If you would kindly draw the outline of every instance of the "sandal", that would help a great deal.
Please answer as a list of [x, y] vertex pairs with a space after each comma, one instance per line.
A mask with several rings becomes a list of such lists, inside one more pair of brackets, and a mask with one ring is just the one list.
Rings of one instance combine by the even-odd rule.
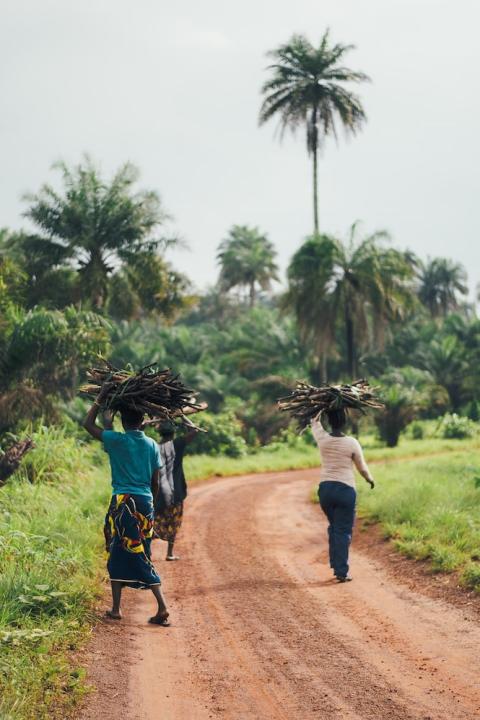
[[166, 612], [165, 613], [151, 617], [148, 622], [151, 624], [154, 624], [159, 625], [165, 627], [169, 627], [170, 625], [169, 621], [168, 620], [169, 614], [170, 613]]

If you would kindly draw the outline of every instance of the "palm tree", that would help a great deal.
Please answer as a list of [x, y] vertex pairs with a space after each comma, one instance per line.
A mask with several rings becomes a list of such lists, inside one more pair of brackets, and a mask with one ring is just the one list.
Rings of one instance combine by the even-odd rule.
[[57, 192], [51, 185], [45, 184], [36, 195], [27, 195], [25, 199], [31, 204], [24, 214], [39, 228], [43, 235], [24, 239], [25, 251], [31, 250], [45, 258], [53, 258], [52, 265], [71, 264], [79, 271], [79, 287], [82, 298], [88, 299], [96, 309], [103, 306], [107, 293], [108, 277], [120, 262], [127, 262], [139, 252], [152, 252], [161, 245], [170, 242], [154, 234], [167, 218], [158, 195], [152, 191], [135, 191], [134, 186], [138, 178], [138, 170], [129, 163], [122, 166], [115, 174], [110, 182], [104, 181], [90, 158], [86, 156], [83, 163], [71, 169], [64, 162], [53, 166], [61, 172], [65, 192]]
[[437, 385], [444, 387], [448, 393], [452, 411], [458, 411], [464, 399], [465, 391], [464, 383], [471, 371], [472, 367], [464, 346], [453, 334], [434, 339], [428, 343], [420, 353], [418, 359], [419, 365], [429, 372]]
[[293, 131], [306, 124], [308, 153], [313, 158], [313, 186], [314, 232], [319, 233], [318, 208], [318, 173], [317, 169], [318, 151], [324, 138], [332, 135], [337, 139], [337, 122], [342, 126], [347, 134], [356, 135], [367, 118], [359, 98], [345, 87], [345, 83], [363, 82], [370, 80], [364, 73], [351, 70], [342, 64], [344, 56], [355, 46], [340, 44], [330, 45], [328, 29], [324, 34], [317, 49], [302, 35], [294, 35], [289, 42], [268, 53], [275, 62], [267, 69], [272, 71], [272, 77], [261, 87], [264, 98], [260, 112], [259, 121], [262, 125], [276, 115], [280, 118], [281, 137], [288, 127]]
[[459, 294], [464, 296], [468, 294], [467, 275], [462, 265], [451, 260], [443, 258], [434, 258], [420, 264], [418, 296], [423, 305], [428, 309], [433, 319], [444, 317], [449, 313], [458, 310], [460, 306]]
[[252, 228], [245, 225], [236, 225], [231, 228], [227, 237], [219, 246], [217, 257], [220, 267], [219, 286], [225, 292], [232, 288], [246, 286], [249, 290], [249, 299], [250, 307], [254, 307], [256, 298], [256, 290], [258, 285], [262, 290], [269, 290], [272, 280], [278, 280], [277, 273], [278, 269], [275, 261], [276, 251], [266, 235], [261, 233], [258, 228]]
[[401, 318], [413, 302], [411, 281], [414, 273], [410, 257], [384, 245], [389, 235], [384, 231], [376, 232], [357, 241], [358, 223], [354, 223], [347, 242], [325, 235], [315, 235], [307, 239], [293, 257], [287, 272], [289, 285], [285, 300], [286, 304], [294, 311], [304, 341], [312, 342], [319, 361], [323, 360], [322, 379], [326, 380], [325, 357], [334, 355], [336, 328], [340, 319], [344, 329], [347, 358], [347, 370], [350, 377], [358, 376], [358, 347], [370, 340], [371, 344], [379, 348], [383, 346], [388, 323]]

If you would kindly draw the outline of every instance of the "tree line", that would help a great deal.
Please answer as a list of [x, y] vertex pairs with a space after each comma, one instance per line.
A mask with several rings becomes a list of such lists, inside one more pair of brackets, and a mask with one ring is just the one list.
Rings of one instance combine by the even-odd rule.
[[193, 386], [201, 388], [212, 409], [240, 429], [247, 443], [266, 442], [280, 430], [285, 420], [275, 412], [275, 399], [299, 376], [315, 383], [367, 375], [383, 383], [391, 407], [404, 425], [417, 415], [436, 416], [447, 410], [471, 412], [476, 400], [480, 328], [473, 305], [468, 302], [467, 272], [458, 262], [445, 258], [419, 259], [413, 252], [395, 248], [386, 230], [365, 233], [356, 221], [342, 238], [320, 231], [318, 204], [318, 153], [324, 141], [341, 127], [355, 135], [367, 120], [360, 98], [348, 87], [370, 79], [363, 73], [345, 68], [344, 57], [354, 46], [331, 43], [327, 31], [317, 47], [298, 35], [272, 52], [259, 120], [261, 124], [278, 117], [281, 131], [304, 126], [313, 169], [313, 233], [299, 244], [282, 279], [274, 243], [260, 227], [237, 223], [220, 239], [217, 251], [218, 281], [211, 289], [198, 294], [187, 277], [168, 262], [168, 249], [180, 244], [158, 192], [138, 188], [139, 171], [128, 162], [107, 180], [87, 155], [78, 166], [56, 165], [62, 187], [47, 184], [24, 198], [30, 231], [0, 231], [0, 432], [14, 429], [27, 418], [59, 414], [60, 400], [75, 414], [74, 397], [79, 378], [97, 351], [109, 355], [120, 364], [145, 365], [155, 359], [180, 369]]

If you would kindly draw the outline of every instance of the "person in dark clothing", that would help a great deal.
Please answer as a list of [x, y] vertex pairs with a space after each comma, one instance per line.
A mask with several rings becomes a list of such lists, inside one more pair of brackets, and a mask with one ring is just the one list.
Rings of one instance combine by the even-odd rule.
[[163, 496], [159, 495], [155, 507], [155, 514], [154, 527], [156, 536], [168, 543], [166, 561], [175, 561], [180, 559], [174, 552], [174, 544], [183, 519], [183, 507], [184, 501], [187, 496], [187, 486], [183, 466], [183, 459], [186, 446], [193, 441], [198, 431], [194, 428], [181, 437], [175, 437], [176, 427], [173, 422], [164, 422], [157, 425], [160, 436], [159, 448], [162, 461], [160, 472], [165, 481], [169, 483], [173, 496], [173, 502], [168, 506], [164, 501]]

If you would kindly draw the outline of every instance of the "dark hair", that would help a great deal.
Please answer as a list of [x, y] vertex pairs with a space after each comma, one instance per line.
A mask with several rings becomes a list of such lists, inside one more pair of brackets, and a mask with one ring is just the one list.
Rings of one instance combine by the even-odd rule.
[[139, 427], [142, 423], [144, 418], [144, 414], [140, 411], [127, 407], [125, 407], [120, 409], [121, 420], [123, 425], [129, 427]]
[[176, 426], [174, 422], [167, 420], [160, 423], [156, 426], [162, 438], [166, 439], [170, 439], [175, 437], [176, 430]]
[[347, 422], [347, 412], [343, 407], [338, 409], [332, 410], [327, 411], [326, 414], [328, 422], [332, 430], [337, 431], [342, 430], [345, 426]]

